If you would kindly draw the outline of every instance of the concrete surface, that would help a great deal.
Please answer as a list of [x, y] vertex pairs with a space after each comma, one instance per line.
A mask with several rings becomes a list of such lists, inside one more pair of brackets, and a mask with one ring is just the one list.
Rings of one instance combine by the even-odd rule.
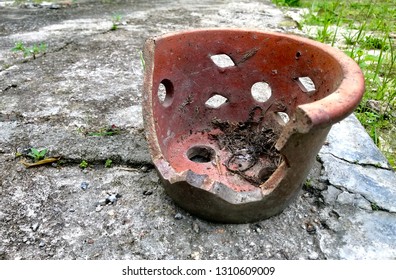
[[[80, 1], [71, 5], [65, 2], [57, 6], [9, 6], [0, 0], [0, 114], [0, 259], [396, 259], [396, 176], [363, 129], [353, 116], [334, 126], [300, 195], [281, 215], [253, 224], [231, 225], [210, 223], [192, 216], [175, 205], [164, 193], [151, 162], [144, 137], [140, 103], [141, 99], [142, 67], [139, 52], [146, 38], [171, 31], [200, 27], [249, 27], [275, 31], [300, 33], [280, 11], [267, 1]], [[47, 148], [49, 156], [62, 156], [58, 164], [26, 169], [20, 162], [25, 151], [30, 147]], [[27, 45], [43, 42], [49, 45], [46, 53], [37, 55], [36, 60], [10, 50], [19, 39]], [[114, 124], [120, 132], [112, 136], [88, 136], [93, 132], [107, 131]], [[112, 18], [116, 14], [123, 15], [117, 30], [111, 32]], [[83, 170], [78, 165], [84, 160], [90, 164]], [[104, 168], [107, 158], [113, 161], [111, 168]]]

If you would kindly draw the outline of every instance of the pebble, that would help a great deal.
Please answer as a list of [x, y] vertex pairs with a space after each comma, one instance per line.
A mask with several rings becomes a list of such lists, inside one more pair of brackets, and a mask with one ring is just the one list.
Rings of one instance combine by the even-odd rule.
[[143, 172], [147, 172], [148, 171], [148, 167], [144, 165], [144, 166], [141, 167], [141, 171]]
[[16, 169], [17, 172], [21, 172], [24, 171], [24, 167], [20, 166], [17, 166]]
[[315, 260], [319, 259], [319, 254], [316, 252], [312, 252], [308, 257], [309, 260]]
[[111, 193], [106, 193], [108, 194], [107, 198], [99, 200], [97, 203], [96, 211], [98, 212], [102, 209], [100, 207], [104, 206], [108, 204], [113, 204], [117, 202], [118, 198], [122, 197], [121, 196], [121, 195], [115, 192]]
[[200, 229], [198, 224], [197, 223], [193, 223], [192, 228], [195, 233], [199, 233]]
[[316, 229], [314, 225], [310, 223], [307, 223], [306, 226], [306, 231], [310, 234], [314, 234], [316, 233]]
[[84, 191], [88, 188], [89, 184], [88, 182], [82, 182], [80, 186], [83, 191], [84, 189]]
[[95, 210], [96, 212], [100, 212], [103, 208], [103, 206], [101, 205], [97, 205], [96, 209]]
[[177, 220], [179, 220], [183, 219], [183, 218], [182, 214], [178, 213], [175, 213], [177, 214], [173, 217]]
[[143, 195], [144, 195], [148, 196], [153, 194], [153, 191], [149, 190], [145, 190], [143, 193]]
[[118, 197], [118, 194], [114, 194], [114, 193], [110, 195], [106, 198], [106, 202], [113, 204], [117, 201]]
[[192, 259], [197, 260], [201, 259], [200, 258], [200, 253], [196, 251], [196, 252], [191, 253], [191, 255], [190, 255]]
[[62, 7], [58, 4], [51, 4], [49, 7], [49, 9], [59, 9]]
[[34, 223], [31, 227], [31, 228], [35, 233], [37, 231], [39, 227], [39, 223]]
[[39, 244], [40, 249], [41, 248], [45, 246], [46, 244], [47, 243], [43, 240], [41, 240]]
[[109, 216], [114, 216], [115, 215], [115, 211], [113, 209], [107, 212]]
[[102, 206], [106, 205], [106, 199], [102, 199], [98, 201], [98, 206]]
[[258, 232], [256, 233], [261, 233], [262, 231], [262, 226], [259, 224], [254, 224], [252, 227], [253, 231]]

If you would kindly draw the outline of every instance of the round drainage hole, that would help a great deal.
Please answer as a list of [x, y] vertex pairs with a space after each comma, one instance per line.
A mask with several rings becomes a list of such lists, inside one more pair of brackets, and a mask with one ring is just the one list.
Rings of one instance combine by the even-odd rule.
[[272, 92], [271, 88], [268, 83], [264, 82], [257, 82], [251, 86], [251, 93], [254, 99], [259, 102], [266, 102], [271, 96]]
[[171, 81], [167, 79], [163, 79], [159, 85], [157, 93], [159, 101], [163, 106], [167, 107], [171, 105], [173, 99], [173, 95], [174, 91], [173, 85]]
[[214, 159], [215, 153], [215, 152], [212, 148], [205, 146], [193, 146], [195, 147], [191, 147], [187, 152], [187, 155], [188, 159], [194, 162], [199, 163], [205, 163], [210, 162]]

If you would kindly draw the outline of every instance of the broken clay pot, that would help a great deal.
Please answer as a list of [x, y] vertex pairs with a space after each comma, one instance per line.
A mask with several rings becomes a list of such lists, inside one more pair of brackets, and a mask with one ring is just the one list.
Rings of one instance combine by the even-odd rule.
[[197, 216], [213, 221], [229, 223], [245, 223], [267, 218], [280, 213], [298, 193], [332, 125], [351, 114], [361, 100], [364, 90], [364, 79], [361, 71], [355, 62], [339, 50], [311, 40], [295, 36], [254, 30], [234, 29], [201, 29], [170, 34], [146, 40], [144, 50], [145, 70], [143, 112], [146, 135], [153, 162], [168, 194], [179, 205]]

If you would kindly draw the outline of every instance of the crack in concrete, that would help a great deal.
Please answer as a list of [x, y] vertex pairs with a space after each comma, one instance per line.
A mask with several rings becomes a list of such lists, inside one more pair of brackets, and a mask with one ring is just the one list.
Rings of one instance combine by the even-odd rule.
[[[382, 211], [386, 212], [391, 213], [389, 210], [382, 207], [377, 204], [377, 203], [370, 200], [367, 197], [360, 193], [355, 193], [343, 187], [334, 185], [330, 183], [330, 185], [343, 192], [346, 192], [352, 195], [356, 195], [357, 194], [359, 195], [370, 204], [372, 208], [372, 211]], [[352, 204], [352, 206], [355, 206], [365, 211], [367, 211], [368, 210], [364, 208], [359, 206], [359, 205]], [[338, 194], [335, 200], [337, 203], [339, 196], [343, 193], [339, 193], [341, 194]], [[379, 209], [373, 209], [373, 208], [377, 207]]]
[[357, 165], [364, 167], [370, 166], [373, 167], [380, 169], [392, 171], [393, 169], [390, 167], [385, 167], [380, 165], [380, 163], [376, 164], [370, 163], [360, 163], [357, 161], [351, 161], [341, 157], [337, 156], [330, 152], [322, 152], [322, 154], [325, 154], [330, 155], [336, 158], [337, 159], [341, 160], [347, 163]]
[[1, 91], [4, 92], [5, 92], [12, 88], [16, 88], [19, 86], [16, 84], [11, 84], [7, 86]]
[[[370, 201], [365, 195], [361, 194], [360, 194], [362, 198], [369, 202], [371, 206], [373, 211], [381, 211], [389, 213], [394, 213], [392, 212], [388, 209], [382, 207], [375, 202]], [[373, 208], [377, 208], [378, 209], [373, 209]], [[366, 209], [360, 208], [364, 210]]]
[[70, 45], [75, 43], [75, 40], [70, 40], [72, 41], [68, 41], [61, 46], [57, 48], [52, 51], [48, 52], [49, 53], [56, 53], [61, 51], [65, 49]]
[[[358, 192], [354, 192], [348, 189], [341, 185], [336, 185], [330, 182], [327, 177], [326, 181], [326, 185], [327, 184], [343, 192], [346, 192], [352, 195], [356, 195], [357, 194], [359, 195], [371, 205], [373, 211], [381, 211], [389, 213], [394, 213], [389, 210], [379, 205], [374, 201], [369, 200], [364, 194]], [[378, 167], [376, 166], [371, 164], [363, 165], [357, 163], [351, 162], [345, 159], [338, 157], [331, 153], [324, 153], [322, 154], [327, 154], [332, 156], [338, 159], [346, 162], [351, 164], [355, 164], [363, 166], [369, 166]], [[342, 193], [338, 194], [335, 200], [337, 203], [339, 195], [342, 195], [340, 194]], [[356, 206], [363, 210], [367, 211], [368, 210], [358, 206]], [[381, 168], [380, 169], [390, 170], [392, 169]], [[321, 170], [325, 169], [324, 168], [323, 165]], [[379, 209], [373, 209], [373, 207], [377, 208]]]
[[[139, 170], [140, 169], [144, 169], [140, 171], [145, 172], [149, 170], [154, 169], [154, 165], [152, 164], [148, 164], [145, 162], [130, 162], [119, 160], [113, 160], [110, 168], [119, 168], [131, 171], [133, 169]], [[87, 160], [83, 158], [79, 159], [73, 158], [63, 158], [63, 157], [59, 160], [62, 162], [58, 165], [61, 167], [66, 166], [72, 166], [79, 165], [82, 161]], [[88, 162], [89, 166], [95, 166], [95, 168], [97, 168], [101, 167], [106, 168], [105, 165], [105, 161], [103, 160], [90, 160], [86, 162]]]

